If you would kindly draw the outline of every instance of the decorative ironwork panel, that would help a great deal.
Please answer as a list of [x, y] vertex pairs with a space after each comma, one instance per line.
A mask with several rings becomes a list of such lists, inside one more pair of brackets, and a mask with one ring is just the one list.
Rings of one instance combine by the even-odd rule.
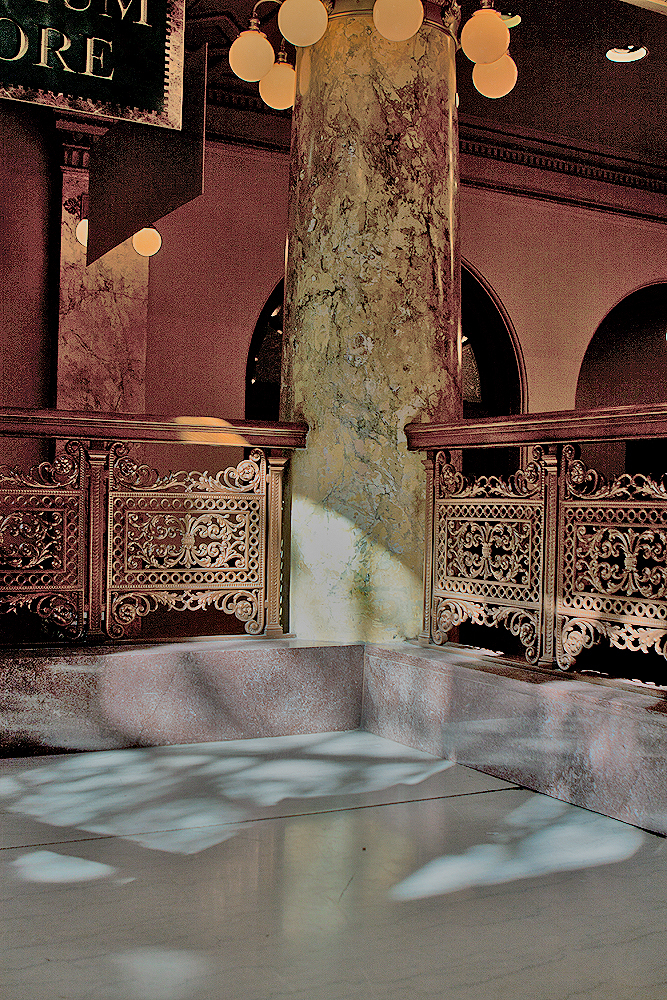
[[85, 463], [79, 442], [68, 442], [64, 452], [51, 463], [43, 462], [28, 473], [6, 466], [0, 467], [0, 611], [7, 613], [27, 609], [55, 625], [73, 639], [81, 634], [84, 627], [86, 555], [85, 534], [86, 518]]
[[651, 646], [667, 657], [667, 495], [665, 481], [657, 483], [645, 476], [625, 474], [609, 481], [581, 461], [574, 446], [567, 446], [563, 451], [559, 505], [559, 546], [556, 634], [557, 663], [563, 669], [571, 668], [582, 649], [590, 647], [605, 637], [617, 648], [647, 651]]
[[256, 449], [239, 465], [211, 475], [207, 472], [179, 472], [162, 475], [155, 469], [135, 463], [122, 443], [111, 448], [109, 495], [108, 560], [106, 627], [109, 636], [120, 637], [136, 616], [144, 616], [162, 606], [172, 610], [199, 610], [211, 606], [238, 617], [249, 634], [260, 634], [264, 625], [266, 590], [265, 558], [267, 507], [267, 469], [264, 454]]
[[539, 655], [543, 566], [543, 544], [545, 513], [545, 474], [542, 449], [535, 448], [534, 461], [505, 481], [497, 477], [482, 477], [469, 481], [448, 463], [444, 451], [436, 455], [434, 519], [434, 583], [432, 601], [432, 638], [437, 644], [443, 643], [450, 628], [468, 619], [487, 625], [503, 625], [522, 640], [528, 660], [534, 662]]

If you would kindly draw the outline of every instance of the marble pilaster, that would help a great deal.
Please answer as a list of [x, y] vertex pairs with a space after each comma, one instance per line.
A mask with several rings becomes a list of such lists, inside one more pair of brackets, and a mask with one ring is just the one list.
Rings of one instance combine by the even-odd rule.
[[415, 37], [401, 44], [387, 41], [376, 32], [370, 14], [335, 16], [320, 42], [299, 52], [292, 144], [282, 416], [309, 423], [308, 448], [292, 459], [291, 629], [304, 637], [345, 641], [380, 641], [418, 635], [421, 625], [425, 477], [421, 457], [407, 451], [403, 428], [408, 421], [451, 419], [461, 413], [460, 356], [460, 290], [457, 227], [458, 168], [453, 37], [441, 28], [425, 23]]
[[148, 294], [148, 259], [138, 255], [127, 241], [87, 267], [85, 248], [76, 241], [75, 232], [80, 216], [81, 197], [88, 191], [88, 171], [65, 167], [63, 171], [63, 202], [61, 232], [60, 296], [57, 375], [57, 405], [58, 409], [133, 412], [143, 412], [145, 408], [145, 374]]

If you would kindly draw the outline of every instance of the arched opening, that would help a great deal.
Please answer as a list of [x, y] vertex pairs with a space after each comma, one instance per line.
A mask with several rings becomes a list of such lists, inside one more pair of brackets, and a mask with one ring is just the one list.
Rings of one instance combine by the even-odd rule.
[[[667, 282], [639, 288], [620, 301], [603, 319], [591, 339], [582, 362], [576, 390], [576, 405], [578, 409], [667, 402]], [[582, 457], [586, 463], [609, 478], [627, 472], [631, 474], [642, 473], [658, 481], [667, 471], [667, 440], [631, 440], [627, 441], [596, 442], [582, 446]], [[617, 649], [604, 642], [581, 652], [577, 659], [577, 671], [590, 671], [613, 677], [664, 683], [665, 659], [652, 649], [644, 654]]]
[[[583, 359], [578, 379], [575, 404], [577, 409], [590, 409], [598, 407], [667, 402], [667, 282], [642, 288], [628, 295], [607, 314], [592, 337]], [[667, 441], [633, 441], [623, 442], [603, 442], [589, 445], [581, 451], [586, 462], [608, 477], [625, 472], [633, 473], [641, 472], [657, 478], [667, 471]]]

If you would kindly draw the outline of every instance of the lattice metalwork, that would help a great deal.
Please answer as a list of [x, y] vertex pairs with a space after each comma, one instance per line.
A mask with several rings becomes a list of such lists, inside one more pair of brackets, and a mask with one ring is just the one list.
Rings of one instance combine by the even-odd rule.
[[667, 658], [667, 481], [656, 482], [643, 475], [623, 475], [609, 481], [580, 461], [573, 446], [564, 449], [560, 476], [558, 582], [556, 613], [556, 654], [558, 665], [564, 669], [571, 667], [582, 648], [589, 648], [605, 637], [617, 648], [646, 651], [652, 647]]
[[86, 471], [85, 458], [80, 443], [69, 441], [63, 452], [52, 463], [44, 462], [25, 473], [16, 468], [0, 466], [0, 612], [10, 613], [24, 607], [55, 625], [73, 639], [84, 630], [86, 555]]
[[212, 606], [239, 618], [248, 634], [259, 634], [264, 628], [266, 585], [267, 466], [263, 452], [254, 449], [247, 460], [216, 474], [183, 471], [161, 475], [157, 470], [133, 461], [123, 443], [112, 446], [110, 462], [107, 566], [106, 629], [110, 637], [122, 637], [129, 623], [162, 607], [176, 611], [197, 610]]
[[446, 452], [437, 453], [435, 464], [434, 535], [434, 558], [431, 621], [431, 637], [438, 645], [444, 642], [450, 629], [468, 619], [483, 625], [502, 625], [521, 639], [529, 662], [535, 662], [540, 654], [541, 614], [543, 575], [543, 543], [545, 519], [546, 483], [542, 449], [535, 448], [533, 461], [506, 481], [497, 477], [482, 477], [468, 481], [447, 460]]

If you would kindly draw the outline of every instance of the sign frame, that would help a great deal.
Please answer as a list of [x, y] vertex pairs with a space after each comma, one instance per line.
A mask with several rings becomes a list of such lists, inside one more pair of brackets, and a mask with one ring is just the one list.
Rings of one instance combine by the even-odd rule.
[[[180, 130], [182, 125], [184, 54], [185, 0], [111, 0], [31, 0], [34, 17], [22, 0], [0, 0], [0, 71], [0, 97], [102, 119], [118, 119]], [[149, 59], [142, 43], [150, 36], [151, 49]], [[77, 20], [84, 31], [76, 36], [71, 26], [78, 27]]]

